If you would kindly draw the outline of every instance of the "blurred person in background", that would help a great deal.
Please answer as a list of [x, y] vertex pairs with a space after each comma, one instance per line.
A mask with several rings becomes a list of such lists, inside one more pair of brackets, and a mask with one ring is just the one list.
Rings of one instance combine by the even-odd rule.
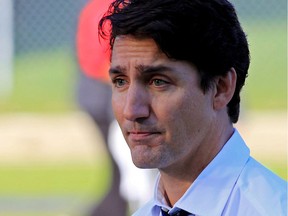
[[90, 215], [93, 216], [127, 216], [128, 212], [134, 210], [147, 201], [150, 196], [150, 176], [149, 171], [144, 171], [136, 168], [132, 162], [129, 149], [120, 131], [120, 129], [113, 116], [111, 104], [111, 86], [108, 71], [110, 63], [110, 55], [109, 44], [107, 40], [99, 40], [98, 29], [98, 25], [99, 21], [107, 9], [111, 1], [93, 0], [88, 2], [82, 11], [79, 17], [76, 40], [77, 56], [80, 68], [79, 78], [77, 85], [77, 101], [80, 106], [93, 120], [96, 126], [100, 129], [109, 158], [111, 162], [112, 176], [111, 185], [108, 192], [104, 197], [102, 201], [93, 208]]
[[100, 45], [98, 38], [98, 22], [111, 1], [92, 0], [94, 1], [89, 1], [83, 9], [79, 17], [76, 39], [76, 44], [77, 54], [80, 70], [77, 86], [77, 101], [80, 106], [92, 119], [96, 127], [100, 130], [111, 165], [111, 184], [109, 190], [101, 202], [92, 209], [91, 216], [112, 216], [116, 215], [123, 216], [127, 215], [128, 202], [120, 195], [120, 173], [119, 168], [108, 146], [109, 128], [114, 119], [111, 106], [111, 87], [108, 81], [107, 71], [109, 66], [109, 52], [105, 51], [105, 48]]
[[138, 216], [239, 216], [287, 215], [287, 183], [253, 158], [248, 147], [234, 125], [238, 121], [240, 108], [240, 92], [245, 82], [250, 62], [248, 43], [232, 4], [225, 0], [115, 0], [106, 15], [100, 22], [100, 28], [107, 24], [111, 25], [111, 32], [102, 28], [101, 36], [110, 36], [111, 64], [109, 72], [112, 82], [112, 107], [123, 134], [129, 146], [134, 164], [140, 168], [148, 169], [157, 168], [159, 172], [152, 199], [134, 214]]

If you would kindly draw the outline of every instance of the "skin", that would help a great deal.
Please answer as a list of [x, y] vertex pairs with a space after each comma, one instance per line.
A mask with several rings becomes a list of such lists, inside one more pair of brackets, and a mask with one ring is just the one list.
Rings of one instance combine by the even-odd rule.
[[110, 75], [113, 85], [112, 104], [115, 116], [131, 151], [133, 161], [136, 166], [142, 168], [158, 168], [161, 174], [161, 181], [167, 201], [171, 206], [182, 196], [191, 184], [221, 149], [233, 132], [233, 128], [227, 113], [226, 106], [232, 97], [234, 92], [236, 81], [236, 72], [232, 67], [225, 77], [218, 77], [210, 89], [204, 93], [200, 86], [200, 79], [195, 66], [186, 62], [169, 59], [164, 53], [159, 50], [155, 42], [151, 39], [137, 39], [131, 36], [118, 36], [115, 40], [112, 52]]

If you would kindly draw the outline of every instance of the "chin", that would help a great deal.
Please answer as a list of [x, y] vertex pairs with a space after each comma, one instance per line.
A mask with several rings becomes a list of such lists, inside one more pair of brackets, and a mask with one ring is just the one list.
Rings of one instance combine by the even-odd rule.
[[156, 154], [154, 150], [153, 152], [153, 148], [145, 146], [146, 145], [141, 145], [139, 146], [134, 146], [134, 148], [131, 148], [131, 152], [132, 160], [135, 166], [139, 168], [148, 169], [157, 168], [159, 165], [161, 161], [161, 156], [159, 159], [159, 154]]
[[134, 165], [139, 168], [144, 169], [149, 169], [156, 168], [156, 166], [154, 166], [151, 162], [151, 160], [143, 160], [143, 159], [141, 160], [132, 158]]
[[152, 165], [143, 162], [133, 161], [134, 165], [138, 168], [144, 169], [155, 168], [150, 166]]

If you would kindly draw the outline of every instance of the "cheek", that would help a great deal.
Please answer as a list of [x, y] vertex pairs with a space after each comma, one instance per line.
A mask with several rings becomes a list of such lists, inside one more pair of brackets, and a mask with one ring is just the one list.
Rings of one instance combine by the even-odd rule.
[[191, 120], [186, 118], [191, 118], [190, 114], [191, 110], [190, 106], [185, 99], [185, 95], [176, 95], [178, 96], [173, 95], [173, 96], [168, 97], [163, 100], [159, 100], [157, 101], [157, 105], [154, 105], [155, 110], [154, 110], [157, 117], [158, 122], [164, 127], [166, 128], [167, 135], [167, 139], [170, 140], [175, 139], [175, 137], [181, 136], [181, 131], [182, 133], [184, 128], [186, 131], [186, 127], [187, 121]]
[[169, 105], [163, 106], [163, 112], [158, 114], [162, 116], [166, 113], [164, 125], [166, 127], [168, 127], [169, 133], [169, 138], [175, 140], [176, 139], [180, 140], [185, 141], [189, 140], [195, 136], [199, 131], [206, 114], [205, 113], [203, 105], [203, 101], [195, 95], [192, 96], [187, 94], [183, 94], [180, 96], [176, 97], [169, 101]]
[[114, 115], [117, 121], [119, 121], [121, 118], [121, 113], [123, 113], [123, 100], [120, 99], [118, 95], [117, 97], [117, 92], [116, 94], [114, 93], [113, 92], [112, 99], [112, 110], [113, 108]]

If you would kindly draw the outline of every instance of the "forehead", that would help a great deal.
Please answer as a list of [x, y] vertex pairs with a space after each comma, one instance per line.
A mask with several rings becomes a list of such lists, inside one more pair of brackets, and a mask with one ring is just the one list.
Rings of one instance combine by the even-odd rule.
[[179, 61], [171, 59], [159, 49], [157, 45], [153, 39], [140, 39], [130, 36], [118, 36], [115, 40], [112, 52], [111, 65], [109, 72], [110, 76], [114, 76], [118, 74], [125, 74], [131, 76], [137, 75], [135, 77], [145, 76], [151, 74], [165, 74], [178, 79], [179, 80], [184, 80], [197, 79], [198, 75], [197, 70], [195, 66], [187, 62], [183, 61]]
[[123, 36], [119, 36], [115, 39], [112, 52], [112, 57], [111, 61], [112, 65], [118, 64], [122, 64], [129, 61], [138, 61], [149, 63], [161, 60], [168, 60], [168, 57], [161, 51], [159, 49], [157, 45], [154, 40], [150, 38], [140, 39], [130, 36], [125, 36], [127, 35]]

